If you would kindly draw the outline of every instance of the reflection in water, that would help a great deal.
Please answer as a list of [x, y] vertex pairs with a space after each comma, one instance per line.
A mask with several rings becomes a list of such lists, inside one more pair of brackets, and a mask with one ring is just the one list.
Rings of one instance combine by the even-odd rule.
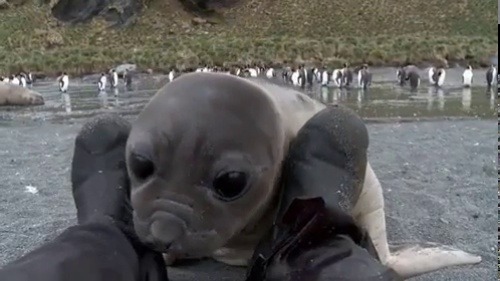
[[119, 107], [119, 102], [118, 95], [119, 97], [119, 92], [118, 88], [114, 88], [114, 105], [116, 108]]
[[71, 113], [72, 110], [71, 105], [71, 99], [68, 93], [62, 93], [61, 98], [62, 96], [62, 102], [65, 109], [66, 113]]
[[[373, 87], [364, 92], [359, 89], [343, 89], [327, 87], [319, 87], [313, 90], [312, 97], [328, 104], [341, 103], [351, 108], [364, 118], [416, 118], [430, 118], [446, 116], [464, 116], [486, 118], [496, 118], [496, 86], [493, 91], [486, 91], [484, 87], [474, 87], [464, 90], [459, 86], [438, 90], [434, 88], [421, 87], [416, 94], [412, 94], [406, 89], [384, 85], [380, 87]], [[46, 107], [40, 107], [39, 113], [46, 115], [46, 120], [50, 119], [54, 113], [52, 109], [57, 107], [57, 111], [65, 114], [64, 118], [99, 114], [104, 107], [106, 111], [111, 108], [123, 113], [137, 113], [150, 99], [155, 94], [156, 90], [148, 85], [132, 93], [127, 92], [125, 88], [109, 89], [107, 95], [104, 91], [97, 95], [94, 85], [75, 86], [70, 94], [60, 94], [56, 86], [52, 92], [47, 91], [47, 86], [39, 86], [46, 98]], [[26, 112], [26, 109], [20, 108], [8, 114], [15, 115]], [[53, 118], [61, 118], [56, 113]]]
[[349, 89], [347, 89], [343, 88], [345, 89], [340, 89], [340, 94], [339, 96], [341, 101], [347, 101], [350, 93]]
[[445, 98], [443, 89], [439, 88], [436, 89], [438, 101], [438, 109], [442, 111], [444, 110], [445, 102]]
[[100, 91], [98, 95], [99, 100], [100, 99], [102, 106], [102, 108], [106, 109], [107, 107], [108, 109], [108, 96], [106, 91]]
[[472, 93], [470, 88], [463, 88], [462, 93], [462, 107], [464, 111], [469, 112], [471, 107]]
[[328, 100], [329, 93], [329, 89], [326, 87], [321, 87], [320, 100], [324, 103], [330, 103], [329, 98]]
[[490, 89], [490, 109], [493, 110], [495, 109], [496, 96], [498, 95], [498, 91], [496, 87], [494, 88], [496, 89]]
[[332, 97], [332, 102], [336, 102], [340, 99], [341, 91], [339, 88], [333, 88], [332, 91], [333, 99]]
[[428, 111], [432, 111], [433, 107], [434, 99], [434, 89], [430, 87], [428, 88], [427, 103], [427, 109]]
[[358, 108], [362, 108], [362, 106], [364, 98], [365, 91], [362, 89], [358, 89], [357, 94], [357, 104]]
[[332, 91], [332, 102], [335, 102], [339, 100], [340, 93], [340, 89], [337, 88], [333, 88]]

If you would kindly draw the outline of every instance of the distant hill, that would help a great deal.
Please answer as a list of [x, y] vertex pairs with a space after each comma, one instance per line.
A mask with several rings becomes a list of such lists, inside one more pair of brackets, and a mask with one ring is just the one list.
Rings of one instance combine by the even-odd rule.
[[[492, 0], [407, 0], [351, 0], [347, 1], [327, 0], [240, 0], [232, 4], [230, 0], [216, 9], [216, 13], [209, 16], [200, 16], [187, 11], [178, 0], [153, 0], [138, 2], [143, 8], [130, 9], [130, 3], [124, 0], [104, 1], [108, 18], [121, 18], [130, 25], [123, 27], [113, 27], [100, 16], [85, 24], [71, 25], [57, 21], [51, 14], [50, 7], [55, 5], [57, 0], [0, 0], [0, 8], [3, 2], [9, 2], [11, 6], [0, 10], [0, 74], [25, 69], [53, 74], [62, 70], [75, 74], [80, 74], [101, 71], [119, 63], [133, 62], [144, 68], [150, 68], [157, 71], [165, 71], [175, 66], [181, 68], [195, 66], [202, 64], [239, 65], [258, 63], [278, 65], [285, 63], [306, 62], [335, 66], [347, 61], [354, 65], [365, 62], [375, 65], [388, 65], [431, 62], [445, 65], [455, 63], [471, 63], [476, 66], [489, 64], [491, 56], [495, 55], [498, 42], [496, 19], [497, 2]], [[82, 0], [59, 0], [69, 2], [87, 3]]]

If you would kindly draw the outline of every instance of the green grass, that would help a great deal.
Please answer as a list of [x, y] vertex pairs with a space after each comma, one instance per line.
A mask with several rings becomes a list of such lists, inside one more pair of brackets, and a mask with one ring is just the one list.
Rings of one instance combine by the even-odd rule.
[[0, 73], [14, 72], [23, 69], [52, 75], [64, 70], [76, 75], [105, 70], [116, 64], [127, 62], [136, 63], [142, 68], [150, 68], [156, 71], [166, 71], [174, 66], [179, 68], [194, 67], [201, 64], [220, 65], [238, 65], [258, 63], [277, 66], [297, 62], [337, 66], [347, 61], [354, 65], [365, 62], [374, 65], [396, 65], [404, 63], [428, 63], [445, 64], [449, 62], [470, 63], [475, 66], [488, 64], [490, 56], [496, 53], [498, 41], [495, 9], [498, 3], [491, 0], [432, 0], [424, 1], [375, 0], [371, 1], [359, 0], [343, 1], [309, 0], [307, 5], [297, 0], [242, 0], [235, 7], [221, 11], [218, 24], [195, 26], [191, 25], [192, 15], [184, 11], [176, 0], [150, 0], [147, 7], [136, 23], [129, 28], [111, 29], [102, 21], [95, 20], [89, 24], [70, 27], [58, 24], [50, 15], [48, 6], [40, 7], [30, 4], [0, 12], [0, 43]]

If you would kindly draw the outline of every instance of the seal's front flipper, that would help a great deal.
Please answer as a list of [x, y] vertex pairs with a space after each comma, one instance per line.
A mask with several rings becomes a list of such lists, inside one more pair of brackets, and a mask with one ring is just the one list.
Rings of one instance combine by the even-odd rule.
[[394, 270], [405, 279], [417, 276], [451, 266], [476, 264], [482, 261], [480, 256], [474, 255], [452, 247], [433, 243], [422, 243], [418, 245], [405, 246], [403, 245], [391, 246], [391, 254], [386, 265]]

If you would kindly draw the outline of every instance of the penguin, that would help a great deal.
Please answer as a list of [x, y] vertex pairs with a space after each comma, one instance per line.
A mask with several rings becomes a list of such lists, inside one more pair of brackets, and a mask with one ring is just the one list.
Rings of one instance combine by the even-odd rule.
[[358, 81], [358, 86], [361, 87], [362, 85], [362, 76], [363, 76], [362, 72], [363, 66], [358, 70], [358, 77], [357, 75]]
[[272, 79], [272, 78], [276, 77], [276, 74], [273, 68], [269, 68], [266, 72], [266, 76], [268, 79]]
[[249, 76], [254, 78], [257, 77], [258, 77], [258, 73], [256, 69], [254, 68], [248, 68], [247, 70], [249, 74]]
[[20, 73], [22, 74], [19, 74], [20, 85], [25, 88], [27, 87], [27, 81], [24, 73]]
[[322, 74], [320, 70], [318, 69], [320, 68], [314, 68], [313, 71], [313, 73], [315, 77], [317, 83], [321, 83], [322, 79]]
[[486, 74], [487, 87], [490, 88], [491, 88], [494, 83], [497, 82], [498, 77], [497, 76], [497, 69], [494, 65], [490, 65], [490, 66], [487, 71]]
[[473, 79], [473, 75], [472, 68], [469, 64], [467, 68], [468, 69], [465, 69], [462, 76], [462, 80], [463, 86], [467, 88], [472, 86]]
[[431, 85], [435, 85], [436, 83], [435, 74], [437, 70], [435, 67], [430, 67], [428, 71], [428, 78], [429, 82]]
[[282, 73], [282, 78], [285, 83], [289, 83], [291, 80], [291, 68], [289, 67], [285, 67], [285, 68]]
[[112, 69], [111, 74], [112, 74], [111, 81], [111, 86], [112, 88], [116, 88], [118, 85], [118, 80], [119, 82], [118, 75], [118, 74], [115, 69]]
[[11, 84], [17, 85], [21, 85], [21, 83], [18, 77], [14, 75], [12, 75], [10, 80]]
[[292, 72], [291, 77], [292, 84], [295, 86], [299, 86], [300, 81], [299, 80], [300, 76], [299, 71], [294, 69]]
[[334, 69], [331, 76], [331, 79], [336, 87], [341, 87], [342, 85], [342, 80], [343, 82], [342, 75], [342, 70], [340, 69]]
[[69, 83], [69, 78], [66, 72], [63, 72], [62, 76], [58, 79], [59, 84], [59, 88], [61, 92], [66, 93], [68, 89]]
[[408, 65], [399, 69], [398, 68], [397, 74], [398, 82], [400, 86], [405, 86], [407, 80], [408, 82], [409, 80], [412, 91], [416, 90], [419, 87], [420, 83], [420, 77], [419, 72], [417, 67], [413, 65]]
[[434, 67], [430, 67], [428, 73], [429, 78], [429, 82], [432, 86], [441, 87], [443, 86], [446, 75], [446, 73], [444, 69], [442, 68], [437, 69]]
[[34, 82], [33, 76], [31, 72], [28, 72], [27, 77], [26, 76], [27, 83], [29, 87], [33, 87], [32, 86]]
[[315, 71], [317, 71], [317, 69], [310, 68], [306, 68], [305, 70], [306, 78], [307, 81], [306, 81], [309, 88], [312, 88], [314, 81], [316, 78]]
[[299, 76], [299, 86], [303, 89], [304, 89], [307, 81], [307, 73], [305, 68], [301, 65], [298, 70]]
[[197, 72], [202, 72], [203, 69], [202, 68], [198, 68], [194, 71]]
[[436, 81], [436, 86], [441, 87], [443, 86], [445, 80], [446, 74], [446, 72], [442, 67], [435, 72], [435, 76], [434, 80]]
[[10, 83], [10, 80], [8, 76], [4, 77], [2, 77], [1, 81], [5, 83]]
[[322, 86], [326, 86], [328, 85], [330, 76], [326, 68], [325, 67], [321, 73], [321, 84]]
[[173, 69], [169, 72], [168, 79], [169, 77], [169, 82], [172, 82], [175, 78], [175, 71]]
[[101, 75], [98, 82], [98, 90], [101, 91], [105, 91], [107, 80], [107, 78], [104, 73], [101, 73]]
[[368, 69], [368, 65], [366, 64], [364, 64], [360, 70], [358, 72], [358, 83], [361, 89], [365, 90], [371, 85], [372, 75], [370, 71]]
[[398, 83], [400, 86], [404, 86], [406, 83], [406, 76], [405, 69], [402, 67], [400, 67], [397, 71], [396, 77], [397, 76]]
[[351, 84], [353, 80], [353, 75], [352, 71], [347, 63], [344, 63], [343, 67], [341, 71], [342, 71], [341, 85], [344, 86], [349, 87]]
[[126, 69], [123, 76], [123, 79], [125, 83], [127, 89], [130, 90], [132, 85], [132, 73], [131, 73]]

